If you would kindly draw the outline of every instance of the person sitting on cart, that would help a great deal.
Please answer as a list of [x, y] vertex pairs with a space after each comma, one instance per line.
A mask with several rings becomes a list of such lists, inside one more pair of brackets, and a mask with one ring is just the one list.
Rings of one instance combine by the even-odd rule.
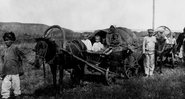
[[101, 37], [98, 35], [96, 35], [95, 38], [95, 42], [92, 47], [92, 51], [96, 52], [100, 52], [100, 53], [104, 50], [104, 46], [101, 42]]
[[89, 35], [89, 34], [85, 32], [83, 35], [83, 39], [81, 40], [85, 45], [87, 49], [87, 51], [92, 51], [92, 44], [90, 40], [88, 39]]
[[117, 31], [115, 27], [116, 26], [111, 25], [109, 29], [110, 30], [108, 34], [107, 32], [106, 39], [107, 49], [105, 51], [106, 54], [110, 54], [112, 51], [122, 51], [123, 46], [122, 48], [123, 42], [120, 35]]

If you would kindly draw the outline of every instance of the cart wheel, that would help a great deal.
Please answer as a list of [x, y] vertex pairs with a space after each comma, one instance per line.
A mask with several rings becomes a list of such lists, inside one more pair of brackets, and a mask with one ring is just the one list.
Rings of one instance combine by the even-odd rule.
[[138, 69], [138, 67], [135, 61], [136, 60], [133, 60], [134, 64], [132, 67], [129, 63], [129, 62], [128, 58], [133, 58], [131, 57], [135, 58], [132, 56], [130, 56], [126, 59], [125, 58], [124, 65], [124, 74], [127, 80], [128, 79], [132, 78], [137, 75]]
[[126, 77], [128, 78], [132, 78], [133, 76], [133, 72], [131, 68], [128, 68], [126, 71]]
[[128, 79], [136, 77], [138, 73], [138, 68], [130, 68], [130, 67], [126, 69], [125, 74], [126, 78]]
[[106, 80], [106, 84], [109, 85], [111, 85], [115, 83], [115, 77], [114, 79], [115, 76], [111, 73], [110, 72], [110, 68], [107, 68], [106, 71], [105, 76]]

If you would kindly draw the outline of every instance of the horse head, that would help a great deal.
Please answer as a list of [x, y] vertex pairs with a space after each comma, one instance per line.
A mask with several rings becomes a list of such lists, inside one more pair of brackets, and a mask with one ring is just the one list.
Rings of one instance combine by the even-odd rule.
[[57, 47], [55, 42], [48, 38], [36, 38], [35, 41], [36, 41], [36, 45], [34, 49], [36, 56], [35, 54], [35, 59], [34, 64], [36, 68], [39, 68], [44, 61], [47, 63], [48, 62], [54, 58], [56, 54], [57, 50]]

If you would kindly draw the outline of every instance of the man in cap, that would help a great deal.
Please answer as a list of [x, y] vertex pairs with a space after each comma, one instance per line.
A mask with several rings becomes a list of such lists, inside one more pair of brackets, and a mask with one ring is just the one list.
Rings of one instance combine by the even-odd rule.
[[155, 67], [154, 54], [155, 48], [156, 38], [157, 37], [153, 36], [153, 31], [154, 33], [153, 29], [148, 29], [147, 32], [148, 32], [148, 36], [144, 37], [143, 44], [143, 54], [145, 54], [146, 58], [145, 56], [144, 66], [145, 72], [145, 76], [148, 76], [146, 77], [151, 76], [153, 75], [154, 67]]

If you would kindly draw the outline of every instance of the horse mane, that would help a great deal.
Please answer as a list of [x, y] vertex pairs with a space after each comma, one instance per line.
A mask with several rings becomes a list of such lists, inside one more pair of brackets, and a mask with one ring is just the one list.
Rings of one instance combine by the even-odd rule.
[[44, 41], [49, 45], [47, 46], [51, 46], [53, 48], [57, 48], [59, 46], [54, 42], [56, 41], [54, 41], [49, 38], [36, 38], [36, 40], [35, 38], [36, 42], [40, 41]]
[[55, 42], [55, 41], [49, 38], [36, 38], [36, 40], [35, 38], [36, 42], [43, 41], [47, 43], [48, 44], [48, 48], [46, 58], [46, 62], [53, 58], [56, 54], [58, 49], [58, 46]]

